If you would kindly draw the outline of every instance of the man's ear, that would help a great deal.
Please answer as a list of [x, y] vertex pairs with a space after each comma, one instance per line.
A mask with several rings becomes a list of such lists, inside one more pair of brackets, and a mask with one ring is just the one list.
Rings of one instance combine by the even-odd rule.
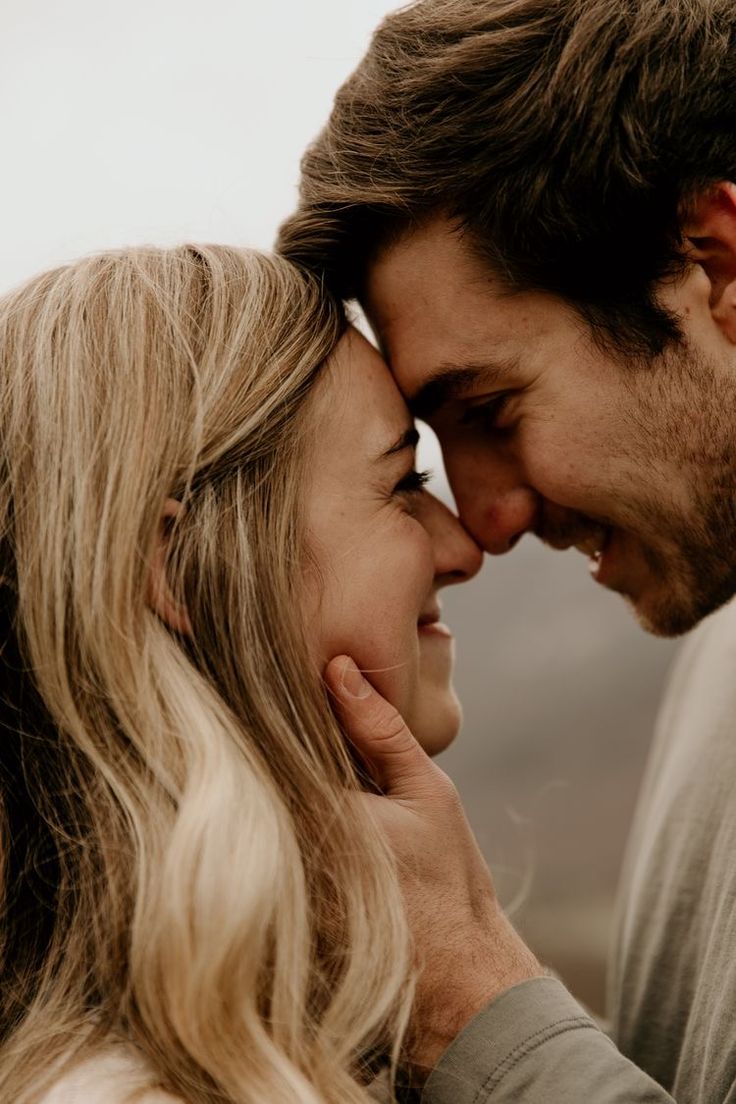
[[683, 226], [684, 235], [689, 241], [688, 257], [702, 267], [711, 284], [710, 304], [713, 317], [729, 340], [736, 345], [736, 184], [729, 182], [721, 182], [700, 194], [691, 206], [689, 216]]
[[191, 625], [186, 607], [175, 600], [168, 583], [166, 572], [170, 527], [170, 522], [178, 516], [183, 508], [181, 503], [174, 499], [167, 497], [159, 521], [156, 541], [149, 569], [149, 576], [147, 600], [150, 607], [172, 630], [183, 635], [192, 635]]

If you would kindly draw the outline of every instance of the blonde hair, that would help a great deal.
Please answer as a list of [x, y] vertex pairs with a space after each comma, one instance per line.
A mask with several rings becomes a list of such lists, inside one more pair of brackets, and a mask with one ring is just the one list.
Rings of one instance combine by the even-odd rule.
[[[33, 1104], [60, 1069], [87, 1056], [108, 1037], [124, 1037], [143, 1050], [163, 1087], [194, 1104], [364, 1104], [371, 1054], [397, 1054], [411, 997], [409, 943], [393, 864], [380, 836], [354, 797], [360, 783], [310, 655], [299, 609], [308, 557], [300, 510], [309, 442], [309, 395], [345, 327], [342, 310], [285, 260], [221, 246], [187, 246], [172, 250], [138, 249], [96, 256], [38, 277], [0, 303], [0, 594], [6, 641], [3, 653], [0, 769], [2, 888], [0, 935], [0, 1099]], [[146, 604], [149, 569], [163, 503], [172, 494], [185, 506], [171, 528], [168, 579], [193, 623], [191, 640], [168, 630]]]

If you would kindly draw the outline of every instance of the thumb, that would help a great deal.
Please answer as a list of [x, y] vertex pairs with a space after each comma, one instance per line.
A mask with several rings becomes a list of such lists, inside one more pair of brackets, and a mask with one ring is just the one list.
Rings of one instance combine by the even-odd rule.
[[336, 712], [348, 738], [365, 762], [384, 794], [397, 800], [411, 800], [425, 796], [435, 781], [436, 768], [410, 731], [397, 709], [381, 696], [362, 674], [349, 656], [337, 656], [329, 662], [324, 673], [325, 680], [336, 699]]

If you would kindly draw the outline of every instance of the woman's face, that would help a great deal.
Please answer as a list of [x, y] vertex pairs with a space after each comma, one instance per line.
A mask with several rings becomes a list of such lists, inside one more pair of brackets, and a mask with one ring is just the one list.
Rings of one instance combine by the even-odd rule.
[[315, 585], [310, 589], [309, 628], [320, 670], [334, 655], [349, 654], [383, 696], [397, 707], [428, 754], [442, 751], [457, 734], [461, 718], [460, 707], [452, 687], [453, 639], [440, 619], [440, 588], [471, 578], [480, 568], [482, 553], [449, 510], [423, 489], [414, 469], [416, 436], [410, 415], [386, 365], [374, 348], [353, 329], [340, 342], [315, 392], [316, 433], [306, 510], [309, 539], [318, 569]]

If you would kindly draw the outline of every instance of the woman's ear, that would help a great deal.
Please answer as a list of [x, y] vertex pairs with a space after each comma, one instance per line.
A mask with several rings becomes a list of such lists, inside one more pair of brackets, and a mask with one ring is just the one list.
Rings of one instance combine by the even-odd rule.
[[683, 231], [690, 244], [687, 256], [702, 267], [711, 284], [710, 305], [713, 318], [730, 341], [736, 345], [736, 184], [729, 182], [721, 182], [700, 194], [690, 209], [690, 215], [683, 227]]
[[192, 636], [191, 625], [186, 607], [175, 600], [168, 583], [166, 572], [170, 527], [170, 522], [180, 514], [183, 508], [181, 503], [174, 499], [167, 497], [159, 520], [157, 536], [149, 569], [149, 577], [147, 601], [150, 607], [170, 629], [183, 635]]

